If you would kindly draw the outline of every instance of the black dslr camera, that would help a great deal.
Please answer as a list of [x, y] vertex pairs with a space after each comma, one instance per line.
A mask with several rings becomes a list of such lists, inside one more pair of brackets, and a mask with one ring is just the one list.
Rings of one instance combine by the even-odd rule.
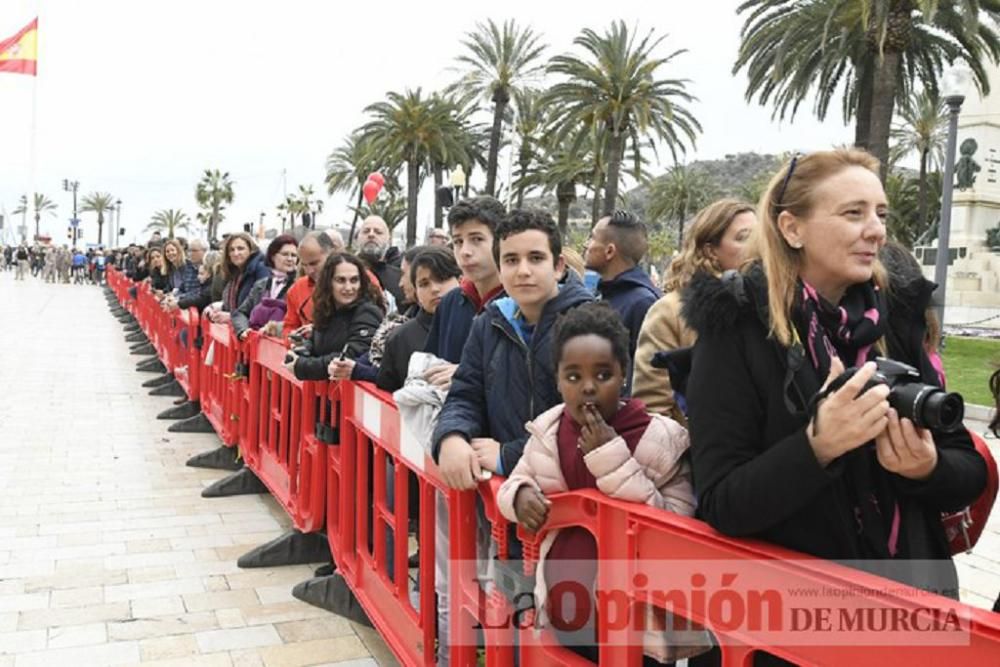
[[[860, 394], [881, 383], [890, 387], [889, 402], [891, 407], [895, 409], [901, 418], [910, 419], [917, 427], [950, 432], [962, 428], [964, 415], [964, 400], [959, 393], [947, 392], [936, 386], [924, 384], [918, 371], [909, 365], [883, 358], [876, 358], [876, 373], [862, 389]], [[824, 397], [838, 389], [859, 370], [853, 366], [832, 382], [823, 393]]]

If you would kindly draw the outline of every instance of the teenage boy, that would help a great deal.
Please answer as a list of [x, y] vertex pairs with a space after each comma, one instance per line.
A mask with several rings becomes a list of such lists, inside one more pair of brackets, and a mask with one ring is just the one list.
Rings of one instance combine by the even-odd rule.
[[554, 325], [559, 314], [594, 299], [578, 280], [571, 279], [560, 287], [559, 281], [565, 272], [560, 233], [550, 214], [536, 210], [514, 210], [497, 227], [494, 243], [494, 257], [500, 269], [500, 279], [507, 296], [492, 301], [473, 323], [433, 437], [433, 453], [443, 477], [452, 488], [473, 489], [482, 478], [482, 469], [508, 475], [520, 458], [526, 438], [524, 424], [560, 402], [551, 344]]
[[493, 253], [494, 238], [497, 227], [506, 215], [503, 205], [497, 200], [488, 196], [480, 196], [460, 201], [449, 210], [448, 219], [455, 258], [463, 274], [459, 290], [452, 290], [441, 300], [433, 319], [424, 350], [451, 363], [434, 367], [427, 374], [428, 381], [443, 388], [448, 387], [459, 362], [474, 319], [488, 303], [502, 293], [499, 273]]

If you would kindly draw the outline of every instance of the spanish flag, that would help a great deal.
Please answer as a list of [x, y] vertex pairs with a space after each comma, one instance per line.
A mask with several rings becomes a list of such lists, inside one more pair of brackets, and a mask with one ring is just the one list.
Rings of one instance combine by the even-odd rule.
[[36, 18], [21, 30], [10, 38], [0, 41], [0, 72], [11, 72], [35, 76], [37, 72], [37, 37], [38, 19]]

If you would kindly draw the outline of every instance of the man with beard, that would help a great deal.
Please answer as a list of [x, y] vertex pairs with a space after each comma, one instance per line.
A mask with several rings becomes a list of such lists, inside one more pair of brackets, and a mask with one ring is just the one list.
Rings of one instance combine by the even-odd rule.
[[369, 216], [364, 220], [358, 236], [358, 256], [368, 265], [379, 281], [381, 288], [392, 295], [400, 312], [404, 312], [408, 305], [403, 292], [399, 285], [401, 274], [400, 267], [401, 254], [397, 247], [391, 247], [391, 239], [389, 227], [381, 217]]

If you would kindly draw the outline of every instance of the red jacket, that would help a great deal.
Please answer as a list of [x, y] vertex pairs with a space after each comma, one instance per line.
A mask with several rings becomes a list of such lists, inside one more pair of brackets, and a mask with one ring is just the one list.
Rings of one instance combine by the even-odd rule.
[[291, 332], [306, 324], [312, 323], [312, 314], [313, 310], [312, 293], [316, 284], [304, 275], [296, 280], [286, 293], [287, 310], [283, 322], [282, 336], [286, 337]]

